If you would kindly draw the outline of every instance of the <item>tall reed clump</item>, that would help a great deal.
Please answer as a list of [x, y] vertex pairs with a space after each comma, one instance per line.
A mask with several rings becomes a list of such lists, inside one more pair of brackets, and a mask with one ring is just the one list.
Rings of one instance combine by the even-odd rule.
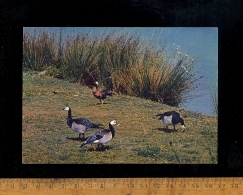
[[[137, 55], [137, 59], [133, 65], [129, 67], [124, 69], [118, 70], [114, 73], [114, 87], [116, 91], [124, 93], [128, 95], [134, 95], [140, 97], [167, 104], [173, 106], [178, 106], [181, 102], [186, 100], [190, 96], [187, 96], [188, 93], [196, 88], [195, 84], [197, 80], [195, 77], [195, 73], [193, 69], [193, 61], [187, 54], [183, 56], [180, 52], [180, 55], [176, 52], [171, 53], [170, 56], [165, 57], [161, 49], [157, 49], [155, 44], [149, 47], [143, 47], [148, 43], [142, 43], [139, 48]], [[167, 60], [172, 59], [174, 60]]]
[[60, 68], [61, 64], [61, 54], [62, 56], [61, 49], [60, 50], [61, 45], [57, 44], [56, 40], [56, 36], [55, 34], [51, 34], [45, 31], [41, 33], [34, 33], [34, 35], [29, 34], [31, 33], [26, 32], [24, 33], [23, 40], [23, 68], [27, 69], [36, 70], [40, 71], [45, 69], [49, 66], [53, 66], [59, 68]]
[[[195, 83], [198, 78], [195, 78], [194, 67], [194, 62], [187, 54], [183, 55], [179, 52], [166, 53], [154, 39], [146, 40], [142, 40], [140, 36], [125, 34], [119, 34], [112, 32], [106, 34], [98, 35], [84, 34], [80, 33], [74, 36], [67, 36], [63, 40], [61, 31], [58, 39], [54, 34], [43, 32], [38, 35], [31, 36], [29, 33], [24, 33], [23, 50], [23, 66], [35, 70], [41, 70], [46, 69], [50, 71], [50, 67], [58, 71], [60, 77], [71, 82], [77, 82], [85, 85], [97, 79], [103, 86], [111, 88], [115, 92], [144, 98], [174, 106], [178, 106], [183, 101], [185, 101], [186, 96], [191, 90], [195, 89]], [[112, 82], [108, 81], [111, 75]]]
[[217, 84], [213, 84], [212, 83], [210, 92], [211, 98], [211, 102], [214, 114], [217, 116], [218, 116], [218, 86]]
[[79, 34], [75, 37], [67, 37], [64, 53], [63, 68], [63, 78], [72, 82], [78, 82], [84, 84], [85, 84], [86, 77], [91, 76], [96, 74], [95, 69], [96, 71], [97, 60], [99, 59], [100, 53], [99, 48], [98, 41], [97, 37], [93, 38], [86, 34]]

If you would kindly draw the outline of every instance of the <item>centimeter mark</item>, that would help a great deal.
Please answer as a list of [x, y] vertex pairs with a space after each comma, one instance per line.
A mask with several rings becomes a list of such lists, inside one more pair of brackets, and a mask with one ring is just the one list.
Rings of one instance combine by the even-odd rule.
[[73, 179], [68, 179], [0, 179], [0, 190], [25, 190], [30, 189], [39, 190], [46, 189], [44, 190], [61, 189], [100, 189], [98, 190], [107, 189], [152, 189], [157, 190], [168, 189], [172, 190], [173, 189], [181, 190], [185, 189], [190, 190], [201, 190], [208, 191], [206, 190], [232, 189], [234, 190], [239, 189], [243, 189], [243, 178], [85, 178]]

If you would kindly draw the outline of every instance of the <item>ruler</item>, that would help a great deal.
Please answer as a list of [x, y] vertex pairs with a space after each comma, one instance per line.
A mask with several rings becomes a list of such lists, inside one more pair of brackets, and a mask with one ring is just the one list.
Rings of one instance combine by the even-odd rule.
[[49, 194], [67, 195], [71, 194], [78, 195], [114, 195], [118, 194], [125, 195], [193, 195], [203, 195], [207, 194], [216, 195], [243, 195], [243, 179], [234, 177], [230, 178], [87, 178], [53, 179], [0, 179], [0, 195], [11, 194], [11, 195], [28, 194]]

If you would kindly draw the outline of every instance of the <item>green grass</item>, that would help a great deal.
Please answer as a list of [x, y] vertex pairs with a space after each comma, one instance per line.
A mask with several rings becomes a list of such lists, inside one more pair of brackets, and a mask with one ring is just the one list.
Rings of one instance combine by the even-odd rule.
[[[93, 97], [90, 88], [58, 79], [40, 75], [33, 72], [23, 73], [23, 99], [22, 148], [22, 162], [25, 164], [41, 164], [45, 163], [57, 164], [61, 163], [72, 164], [94, 164], [115, 163], [124, 164], [134, 163], [145, 164], [153, 163], [164, 164], [190, 164], [207, 163], [205, 164], [217, 163], [217, 121], [215, 117], [200, 114], [188, 111], [180, 111], [181, 115], [184, 119], [187, 128], [185, 132], [181, 132], [180, 125], [176, 125], [177, 132], [166, 131], [164, 125], [155, 116], [156, 114], [171, 110], [175, 110], [177, 108], [140, 98], [117, 94], [109, 99], [104, 100], [106, 104], [102, 105], [96, 104], [100, 101]], [[96, 145], [89, 145], [85, 148], [80, 148], [82, 141], [75, 139], [79, 136], [69, 128], [66, 123], [67, 112], [62, 110], [66, 103], [72, 108], [73, 118], [82, 117], [86, 118], [94, 122], [101, 123], [108, 129], [108, 122], [115, 118], [121, 125], [115, 127], [116, 131], [116, 135], [114, 139], [107, 144], [105, 151], [96, 151]], [[95, 131], [89, 131], [84, 134], [87, 136]], [[169, 143], [173, 141], [172, 145]]]

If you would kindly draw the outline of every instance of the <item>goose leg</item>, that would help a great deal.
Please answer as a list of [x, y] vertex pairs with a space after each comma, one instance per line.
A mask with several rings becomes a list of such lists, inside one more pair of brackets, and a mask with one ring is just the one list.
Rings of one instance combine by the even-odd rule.
[[172, 141], [171, 139], [170, 145], [173, 145], [173, 132], [172, 134]]

